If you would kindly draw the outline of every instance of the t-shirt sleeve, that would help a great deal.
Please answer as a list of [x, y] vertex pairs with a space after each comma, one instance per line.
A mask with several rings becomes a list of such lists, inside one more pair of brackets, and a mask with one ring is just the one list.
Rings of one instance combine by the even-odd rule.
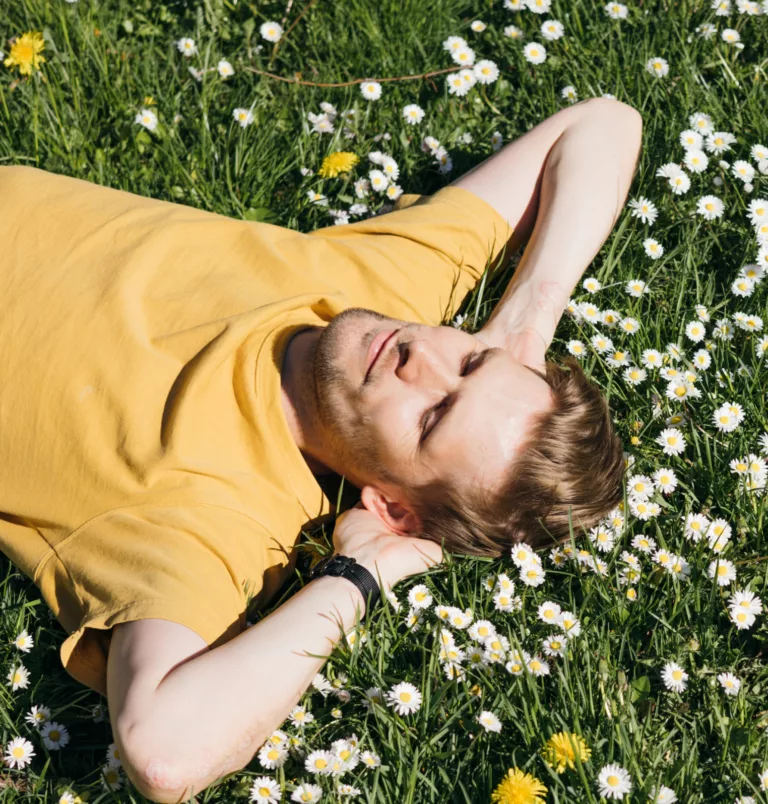
[[[392, 316], [437, 325], [453, 317], [467, 293], [475, 287], [489, 265], [494, 269], [507, 255], [505, 247], [512, 234], [512, 228], [496, 209], [471, 191], [455, 186], [447, 186], [430, 195], [403, 195], [398, 199], [392, 212], [353, 223], [326, 227], [313, 231], [309, 236], [328, 245], [327, 263], [330, 276], [338, 282], [354, 305], [378, 310]], [[386, 308], [391, 299], [392, 313]]]
[[87, 523], [61, 542], [47, 564], [38, 571], [37, 581], [45, 598], [56, 596], [61, 621], [70, 634], [61, 646], [60, 657], [67, 672], [82, 683], [106, 695], [106, 667], [111, 628], [114, 624], [148, 618], [158, 618], [179, 623], [198, 633], [212, 649], [228, 641], [245, 629], [247, 608], [268, 586], [274, 589], [276, 564], [289, 563], [261, 525], [237, 511], [213, 505], [202, 504], [189, 506], [133, 506], [106, 513]]

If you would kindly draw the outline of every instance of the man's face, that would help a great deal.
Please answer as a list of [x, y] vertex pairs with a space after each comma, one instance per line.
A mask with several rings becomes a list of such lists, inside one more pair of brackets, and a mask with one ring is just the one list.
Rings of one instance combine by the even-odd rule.
[[[318, 415], [345, 474], [358, 488], [368, 484], [381, 488], [387, 475], [402, 490], [407, 501], [407, 488], [440, 479], [458, 490], [480, 485], [492, 489], [526, 437], [533, 416], [551, 407], [552, 397], [548, 383], [504, 349], [487, 347], [479, 338], [450, 326], [435, 327], [398, 320], [361, 308], [349, 308], [334, 318], [321, 334], [313, 362]], [[399, 329], [384, 345], [368, 372], [369, 348], [378, 334]]]

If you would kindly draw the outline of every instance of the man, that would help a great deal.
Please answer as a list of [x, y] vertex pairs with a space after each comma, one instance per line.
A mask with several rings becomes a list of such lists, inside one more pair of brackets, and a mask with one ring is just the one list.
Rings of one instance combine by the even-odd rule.
[[[443, 548], [496, 556], [519, 537], [542, 543], [593, 523], [620, 499], [621, 451], [607, 407], [576, 366], [565, 372], [544, 358], [567, 299], [620, 215], [640, 148], [641, 120], [636, 110], [610, 99], [594, 99], [560, 111], [431, 197], [402, 197], [391, 214], [307, 234], [235, 220], [25, 168], [0, 168], [0, 239], [7, 244], [0, 286], [6, 309], [0, 331], [0, 405], [3, 412], [0, 547], [35, 583], [68, 633], [60, 654], [68, 673], [108, 697], [112, 726], [127, 774], [144, 795], [159, 802], [184, 800], [224, 774], [244, 767], [305, 691], [336, 640], [365, 612], [365, 597], [347, 578], [319, 576], [266, 618], [243, 631], [246, 603], [266, 604], [296, 565], [294, 545], [304, 524], [333, 513], [315, 475], [339, 472], [361, 489], [361, 504], [339, 518], [333, 535], [336, 552], [356, 559], [388, 591], [397, 581], [441, 561]], [[463, 295], [527, 240], [524, 258], [485, 327], [475, 335], [437, 324], [454, 314]]]

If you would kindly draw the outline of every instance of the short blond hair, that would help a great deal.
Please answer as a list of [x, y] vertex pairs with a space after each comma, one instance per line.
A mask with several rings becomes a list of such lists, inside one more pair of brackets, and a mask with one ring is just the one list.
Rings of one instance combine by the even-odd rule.
[[508, 467], [498, 490], [479, 489], [464, 495], [439, 480], [412, 490], [412, 508], [422, 522], [421, 532], [414, 534], [440, 543], [444, 538], [446, 550], [474, 555], [499, 557], [519, 541], [526, 541], [534, 547], [553, 545], [570, 538], [571, 524], [575, 534], [596, 524], [623, 499], [624, 452], [620, 438], [615, 431], [608, 403], [598, 387], [589, 380], [575, 357], [568, 357], [560, 364], [547, 360], [544, 372], [536, 371], [550, 386], [554, 400], [552, 407], [535, 418], [529, 435]]

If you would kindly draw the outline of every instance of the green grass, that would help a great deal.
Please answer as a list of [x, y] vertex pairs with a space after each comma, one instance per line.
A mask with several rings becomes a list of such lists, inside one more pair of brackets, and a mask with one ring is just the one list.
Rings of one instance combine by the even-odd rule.
[[[765, 280], [745, 299], [729, 290], [741, 266], [756, 261], [755, 237], [744, 212], [751, 198], [768, 197], [768, 177], [757, 174], [751, 195], [717, 160], [750, 159], [750, 146], [768, 143], [768, 16], [715, 17], [708, 0], [629, 0], [629, 20], [610, 21], [598, 1], [556, 0], [549, 16], [507, 11], [499, 0], [314, 1], [277, 50], [258, 36], [261, 22], [283, 19], [285, 3], [206, 0], [195, 2], [19, 0], [2, 4], [1, 41], [31, 29], [44, 32], [47, 63], [30, 81], [0, 67], [0, 164], [26, 164], [159, 198], [308, 231], [334, 221], [306, 199], [309, 188], [325, 193], [337, 209], [356, 199], [350, 182], [301, 176], [300, 166], [317, 170], [327, 152], [352, 149], [362, 158], [352, 178], [364, 175], [368, 151], [382, 149], [398, 160], [404, 192], [432, 193], [490, 154], [494, 130], [510, 141], [566, 104], [559, 91], [570, 83], [582, 99], [608, 92], [640, 109], [645, 123], [643, 150], [630, 197], [645, 195], [657, 204], [660, 218], [649, 228], [625, 211], [587, 274], [605, 285], [594, 297], [578, 288], [574, 297], [640, 320], [636, 336], [599, 326], [638, 363], [643, 350], [679, 343], [689, 359], [697, 348], [683, 333], [698, 303], [708, 307], [712, 365], [697, 380], [702, 396], [682, 404], [666, 399], [657, 369], [635, 388], [591, 348], [582, 363], [608, 394], [620, 432], [640, 474], [671, 466], [681, 481], [656, 518], [643, 523], [629, 514], [602, 576], [569, 563], [555, 568], [545, 554], [546, 583], [525, 588], [508, 556], [496, 561], [467, 557], [396, 586], [401, 612], [384, 605], [372, 616], [368, 641], [353, 648], [342, 642], [322, 672], [348, 674], [349, 703], [310, 690], [303, 699], [317, 719], [305, 729], [309, 751], [356, 732], [362, 748], [382, 757], [380, 769], [354, 769], [340, 780], [359, 787], [367, 803], [486, 802], [508, 768], [519, 766], [545, 782], [548, 802], [598, 802], [597, 773], [609, 761], [625, 766], [633, 778], [632, 801], [645, 802], [653, 785], [668, 784], [685, 803], [731, 804], [741, 795], [768, 802], [757, 777], [768, 764], [764, 615], [749, 630], [739, 631], [729, 622], [725, 599], [734, 587], [768, 593], [766, 498], [741, 491], [729, 461], [759, 449], [758, 437], [767, 430], [765, 365], [754, 353], [758, 335], [737, 329], [731, 342], [712, 337], [714, 322], [740, 311], [768, 318]], [[98, 778], [112, 736], [107, 722], [94, 723], [90, 713], [101, 697], [72, 680], [59, 664], [58, 647], [65, 635], [30, 581], [3, 558], [0, 664], [4, 675], [20, 658], [32, 675], [27, 690], [0, 686], [3, 745], [18, 734], [32, 740], [37, 755], [27, 768], [1, 771], [4, 800], [55, 802], [66, 785], [89, 800], [142, 801], [131, 785], [105, 792]], [[548, 677], [514, 676], [497, 663], [487, 672], [469, 668], [466, 681], [449, 681], [438, 662], [438, 621], [432, 609], [418, 632], [406, 628], [407, 591], [426, 582], [437, 604], [468, 608], [532, 654], [553, 630], [535, 617], [538, 605], [549, 598], [578, 614], [583, 628]], [[328, 88], [292, 85], [248, 72], [245, 67], [326, 83], [423, 73], [453, 66], [441, 42], [451, 34], [464, 35], [481, 58], [491, 58], [501, 67], [500, 81], [459, 98], [448, 95], [443, 78], [385, 83], [380, 101], [367, 102], [356, 87]], [[654, 173], [660, 165], [684, 157], [677, 137], [698, 110], [738, 138], [732, 151], [714, 158], [685, 195], [674, 196]], [[727, 519], [734, 531], [724, 556], [736, 564], [738, 576], [731, 588], [720, 589], [707, 577], [708, 543], [685, 540], [681, 520], [690, 511]], [[641, 531], [691, 563], [691, 580], [678, 581], [643, 556], [638, 600], [629, 603], [619, 582], [622, 552]], [[339, 800], [328, 778], [313, 779], [293, 757], [279, 772], [266, 771], [257, 760], [198, 796], [208, 802], [246, 800], [253, 777], [277, 777], [287, 801], [299, 780], [321, 783], [326, 801]], [[539, 757], [545, 739], [558, 730], [579, 732], [593, 751], [589, 763], [558, 776]], [[419, 712], [402, 718], [387, 706], [368, 713], [362, 695], [372, 685], [386, 689], [403, 680], [415, 683], [425, 698]], [[535, 67], [524, 62], [521, 44], [503, 36], [504, 25], [517, 24], [530, 42], [548, 17], [564, 22], [565, 37], [547, 44], [548, 61]], [[358, 112], [354, 139], [311, 133], [306, 117], [324, 101]], [[70, 732], [70, 744], [50, 752], [23, 720], [31, 705], [43, 703]], [[497, 612], [482, 579], [508, 571], [523, 601], [519, 612]], [[665, 457], [654, 440], [670, 415], [683, 411], [687, 448], [681, 457]], [[509, 280], [508, 272], [467, 299], [468, 320], [480, 327]], [[728, 400], [744, 405], [745, 422], [732, 433], [721, 433], [711, 423], [714, 409]], [[426, 133], [438, 138], [454, 158], [454, 172], [443, 176], [419, 144]], [[595, 329], [564, 316], [552, 351], [560, 355], [573, 337], [588, 343]], [[744, 49], [696, 35], [695, 26], [707, 21], [740, 30]], [[688, 689], [680, 694], [665, 691], [659, 674], [667, 661], [677, 660], [689, 673]], [[710, 223], [694, 213], [696, 200], [709, 192], [726, 202], [726, 216]], [[133, 122], [147, 95], [153, 97], [161, 125], [152, 134]], [[195, 82], [187, 67], [214, 67], [222, 57], [234, 64], [235, 75], [223, 82], [214, 71]], [[727, 669], [743, 681], [738, 697], [726, 697], [714, 677]], [[419, 127], [406, 126], [399, 110], [414, 101], [427, 111]], [[501, 733], [485, 733], [474, 718], [491, 709], [504, 723]], [[652, 55], [669, 60], [669, 76], [657, 80], [643, 68]], [[174, 47], [181, 35], [195, 38], [200, 54], [188, 61]], [[10, 643], [25, 626], [35, 639], [33, 651], [23, 655]], [[623, 290], [628, 278], [645, 279], [652, 292], [636, 299]], [[651, 262], [641, 244], [650, 235], [665, 245], [663, 258]], [[234, 107], [252, 108], [256, 123], [244, 130], [231, 118]], [[305, 582], [297, 574], [275, 606]], [[286, 29], [306, 6], [298, 1], [290, 8]], [[489, 25], [480, 35], [468, 27], [478, 17]], [[662, 397], [660, 417], [653, 418], [653, 393]]]

